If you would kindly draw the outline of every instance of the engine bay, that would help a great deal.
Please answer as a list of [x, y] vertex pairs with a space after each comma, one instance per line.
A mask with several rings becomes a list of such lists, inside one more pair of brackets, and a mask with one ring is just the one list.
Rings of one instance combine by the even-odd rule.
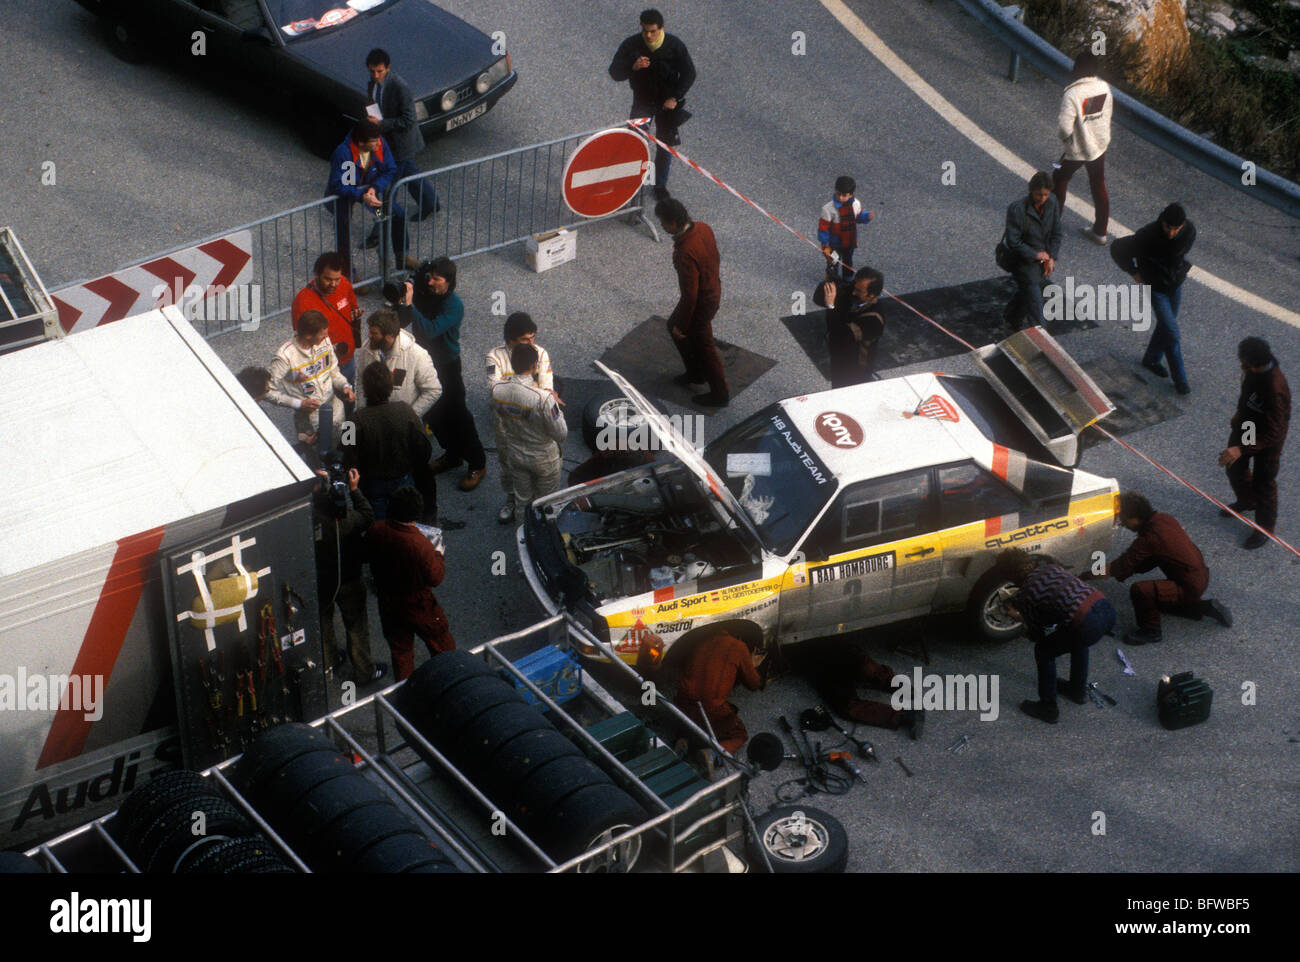
[[664, 587], [706, 579], [757, 563], [757, 556], [743, 543], [734, 522], [727, 518], [721, 505], [702, 493], [692, 474], [681, 465], [657, 464], [584, 487], [569, 501], [548, 505], [548, 511], [561, 537], [568, 560], [583, 571], [591, 588], [602, 603]]

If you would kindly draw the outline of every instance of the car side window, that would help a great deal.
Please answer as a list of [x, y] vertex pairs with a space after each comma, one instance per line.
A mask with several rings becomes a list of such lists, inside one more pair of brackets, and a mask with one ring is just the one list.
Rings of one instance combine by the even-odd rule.
[[263, 16], [257, 0], [211, 0], [199, 4], [229, 21], [236, 28], [245, 31], [257, 30], [265, 27]]
[[949, 528], [985, 519], [1019, 512], [1025, 507], [1015, 492], [991, 474], [973, 462], [960, 463], [939, 469], [939, 485], [941, 493], [941, 527]]
[[847, 488], [830, 508], [808, 540], [807, 556], [815, 559], [912, 536], [927, 530], [933, 514], [934, 495], [930, 472], [925, 470], [891, 478], [860, 483]]

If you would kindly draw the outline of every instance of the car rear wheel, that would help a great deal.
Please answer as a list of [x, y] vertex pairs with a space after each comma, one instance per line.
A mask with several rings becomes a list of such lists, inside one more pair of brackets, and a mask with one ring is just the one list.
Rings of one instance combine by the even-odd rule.
[[1006, 604], [999, 596], [1000, 589], [1013, 587], [1012, 581], [996, 568], [986, 573], [977, 583], [970, 596], [967, 609], [967, 617], [975, 634], [984, 640], [998, 642], [1013, 639], [1023, 632], [1023, 622], [1008, 610]]

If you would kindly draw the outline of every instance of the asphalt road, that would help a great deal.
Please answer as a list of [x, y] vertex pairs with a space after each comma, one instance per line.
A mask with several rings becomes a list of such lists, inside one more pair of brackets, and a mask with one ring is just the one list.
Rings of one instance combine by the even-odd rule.
[[[1121, 703], [1105, 710], [1062, 704], [1062, 724], [1050, 729], [1016, 711], [1035, 683], [1028, 645], [976, 646], [940, 623], [929, 628], [930, 671], [997, 675], [1001, 714], [988, 723], [969, 713], [934, 712], [920, 743], [893, 732], [868, 732], [885, 762], [847, 796], [809, 800], [842, 818], [850, 832], [852, 871], [1295, 871], [1300, 865], [1294, 624], [1300, 619], [1297, 559], [1275, 546], [1243, 553], [1244, 529], [1218, 518], [1212, 506], [1113, 444], [1090, 450], [1084, 467], [1140, 491], [1181, 519], [1212, 567], [1211, 593], [1233, 606], [1236, 627], [1170, 620], [1160, 647], [1128, 650], [1138, 677], [1124, 677], [1110, 647], [1094, 648], [1092, 676]], [[0, 142], [11, 173], [0, 222], [15, 228], [51, 288], [320, 197], [326, 165], [307, 153], [284, 119], [217, 81], [197, 79], [173, 62], [126, 65], [110, 55], [90, 15], [69, 0], [0, 0], [0, 59], [12, 84], [0, 107]], [[858, 262], [876, 265], [896, 294], [989, 278], [1004, 209], [1025, 186], [924, 104], [813, 0], [740, 4], [678, 2], [666, 27], [686, 40], [699, 69], [682, 150], [795, 227], [810, 231], [838, 173], [851, 173], [876, 220], [863, 230]], [[599, 0], [455, 0], [444, 5], [486, 31], [504, 30], [521, 81], [488, 116], [430, 145], [419, 160], [429, 169], [622, 121], [630, 95], [604, 73], [614, 47], [636, 28], [636, 8]], [[468, 312], [461, 343], [470, 360], [498, 343], [500, 318], [490, 314], [491, 292], [504, 290], [510, 310], [530, 310], [559, 373], [591, 378], [588, 364], [647, 316], [670, 311], [675, 296], [667, 245], [620, 221], [582, 229], [576, 261], [543, 275], [528, 271], [520, 246], [462, 261], [460, 287]], [[728, 194], [679, 165], [671, 186], [695, 217], [714, 226], [722, 250], [724, 297], [715, 332], [779, 362], [707, 426], [710, 438], [772, 400], [827, 386], [778, 320], [821, 274], [817, 255]], [[1135, 229], [1179, 198], [1200, 230], [1193, 263], [1294, 311], [1300, 283], [1300, 225], [1117, 129], [1107, 163], [1113, 217]], [[1026, 69], [1014, 87], [1003, 78], [1007, 55], [949, 2], [854, 0], [849, 5], [901, 58], [985, 131], [1016, 154], [1044, 167], [1056, 156], [1054, 124], [1060, 88]], [[1268, 337], [1287, 372], [1300, 354], [1300, 331], [1188, 282], [1180, 318], [1192, 392], [1179, 417], [1127, 440], [1220, 498], [1229, 492], [1215, 463], [1237, 395], [1236, 342], [1248, 333]], [[488, 480], [471, 496], [442, 486], [442, 516], [467, 527], [448, 531], [450, 575], [439, 593], [462, 646], [523, 626], [542, 614], [519, 575], [491, 576], [493, 551], [514, 555], [511, 533], [494, 522], [499, 494], [493, 459]], [[1170, 734], [1155, 721], [1154, 692], [1159, 675], [1191, 668], [1215, 688], [1214, 715], [1206, 725]], [[816, 699], [801, 680], [788, 676], [760, 695], [736, 695], [751, 732], [774, 729], [778, 714], [796, 715]], [[1146, 337], [1105, 323], [1063, 341], [1076, 357], [1137, 359]], [[232, 369], [265, 361], [286, 334], [283, 320], [212, 342]], [[1120, 281], [1106, 253], [1077, 239], [1078, 216], [1070, 214], [1061, 267], [1082, 282]], [[1292, 460], [1283, 462], [1279, 535], [1295, 544], [1300, 486]], [[868, 649], [901, 672], [914, 664], [881, 632]], [[778, 783], [796, 774], [789, 764], [753, 784], [756, 801], [771, 802]], [[484, 388], [468, 360], [471, 402], [489, 444]], [[1102, 582], [1125, 627], [1132, 624], [1125, 586]], [[586, 457], [576, 430], [564, 450], [573, 463]], [[965, 733], [972, 748], [958, 757], [944, 750]], [[56, 163], [57, 184], [41, 185], [45, 161]], [[939, 182], [947, 161], [955, 163], [956, 185]], [[1242, 704], [1247, 682], [1258, 687], [1256, 704]], [[806, 54], [792, 52], [796, 31], [805, 36]], [[900, 754], [915, 777], [891, 761]]]

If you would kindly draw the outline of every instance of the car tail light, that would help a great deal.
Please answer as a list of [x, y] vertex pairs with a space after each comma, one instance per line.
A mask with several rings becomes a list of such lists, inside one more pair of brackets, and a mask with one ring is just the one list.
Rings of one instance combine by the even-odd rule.
[[449, 89], [441, 96], [440, 105], [443, 112], [447, 112], [454, 108], [458, 98], [455, 89]]

